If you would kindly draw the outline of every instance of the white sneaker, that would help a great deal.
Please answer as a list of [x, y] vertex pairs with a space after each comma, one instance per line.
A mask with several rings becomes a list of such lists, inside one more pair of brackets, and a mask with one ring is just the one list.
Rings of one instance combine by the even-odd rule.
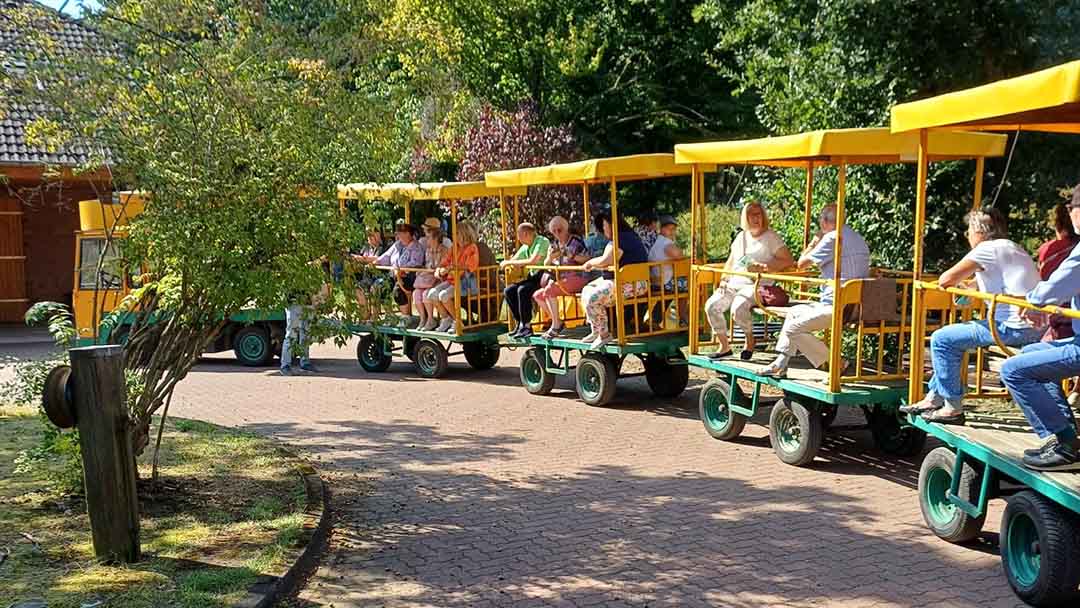
[[590, 350], [601, 350], [605, 345], [611, 341], [611, 334], [608, 335], [598, 336], [595, 340], [591, 342]]
[[445, 332], [453, 325], [453, 320], [448, 318], [444, 318], [440, 322], [435, 331], [440, 332]]
[[457, 321], [453, 321], [447, 329], [446, 331], [449, 333], [453, 334], [457, 334]]
[[592, 343], [600, 337], [600, 334], [594, 331], [593, 331], [583, 338], [582, 341], [588, 343]]
[[429, 319], [419, 328], [423, 331], [431, 331], [435, 329], [438, 325], [438, 320], [434, 317], [429, 317]]

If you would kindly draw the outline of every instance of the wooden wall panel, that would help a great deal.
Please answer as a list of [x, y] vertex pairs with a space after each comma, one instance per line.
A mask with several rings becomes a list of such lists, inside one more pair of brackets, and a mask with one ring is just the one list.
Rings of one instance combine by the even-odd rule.
[[22, 322], [24, 313], [28, 304], [26, 288], [25, 262], [23, 240], [23, 214], [19, 201], [12, 197], [0, 197], [0, 322], [8, 322], [15, 323]]

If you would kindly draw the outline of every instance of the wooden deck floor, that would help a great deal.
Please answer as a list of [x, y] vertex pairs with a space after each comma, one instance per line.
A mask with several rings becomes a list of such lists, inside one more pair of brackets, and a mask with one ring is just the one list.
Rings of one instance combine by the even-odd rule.
[[[792, 357], [787, 373], [788, 380], [815, 387], [821, 390], [828, 390], [828, 374], [826, 370], [813, 368], [803, 356]], [[737, 353], [730, 357], [720, 360], [724, 365], [736, 367], [757, 374], [772, 362], [776, 357], [775, 353], [755, 352], [753, 358], [749, 361], [743, 361], [739, 358]], [[903, 389], [907, 387], [907, 380], [901, 379], [886, 381], [851, 381], [843, 383], [843, 388], [859, 390], [879, 390], [883, 387], [898, 389]], [[854, 373], [849, 368], [848, 374]]]

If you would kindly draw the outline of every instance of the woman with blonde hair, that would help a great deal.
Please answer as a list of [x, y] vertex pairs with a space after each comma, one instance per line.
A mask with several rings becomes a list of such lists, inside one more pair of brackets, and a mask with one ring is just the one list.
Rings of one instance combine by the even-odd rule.
[[478, 295], [476, 273], [479, 267], [478, 230], [469, 222], [464, 221], [457, 224], [457, 256], [455, 260], [453, 249], [440, 261], [434, 275], [443, 281], [428, 290], [425, 298], [427, 303], [433, 305], [440, 313], [442, 320], [435, 331], [457, 333], [457, 311], [450, 309], [454, 299], [455, 278], [450, 269], [461, 271], [460, 293], [462, 298]]
[[[781, 237], [769, 227], [768, 217], [762, 204], [756, 200], [743, 205], [740, 221], [741, 230], [733, 240], [730, 254], [724, 266], [726, 270], [746, 272], [772, 272], [785, 270], [795, 264], [792, 255]], [[753, 326], [751, 314], [754, 303], [754, 280], [749, 277], [731, 274], [723, 277], [711, 297], [706, 301], [705, 310], [711, 328], [718, 341], [718, 349], [711, 358], [728, 357], [732, 352], [727, 330], [727, 321], [724, 313], [730, 310], [736, 325], [742, 330], [745, 337], [745, 346], [740, 355], [745, 361], [751, 358], [754, 346]], [[771, 281], [762, 280], [761, 285], [772, 285]]]

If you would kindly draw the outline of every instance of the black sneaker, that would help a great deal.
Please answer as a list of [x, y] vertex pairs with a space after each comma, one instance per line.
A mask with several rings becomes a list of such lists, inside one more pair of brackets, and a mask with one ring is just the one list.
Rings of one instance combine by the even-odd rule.
[[1080, 470], [1080, 455], [1077, 448], [1080, 441], [1074, 441], [1068, 444], [1057, 443], [1052, 447], [1035, 456], [1025, 456], [1022, 464], [1031, 469], [1045, 471], [1065, 471]]
[[1037, 448], [1025, 449], [1023, 453], [1025, 457], [1035, 457], [1052, 448], [1058, 444], [1057, 435], [1051, 435], [1041, 447]]

